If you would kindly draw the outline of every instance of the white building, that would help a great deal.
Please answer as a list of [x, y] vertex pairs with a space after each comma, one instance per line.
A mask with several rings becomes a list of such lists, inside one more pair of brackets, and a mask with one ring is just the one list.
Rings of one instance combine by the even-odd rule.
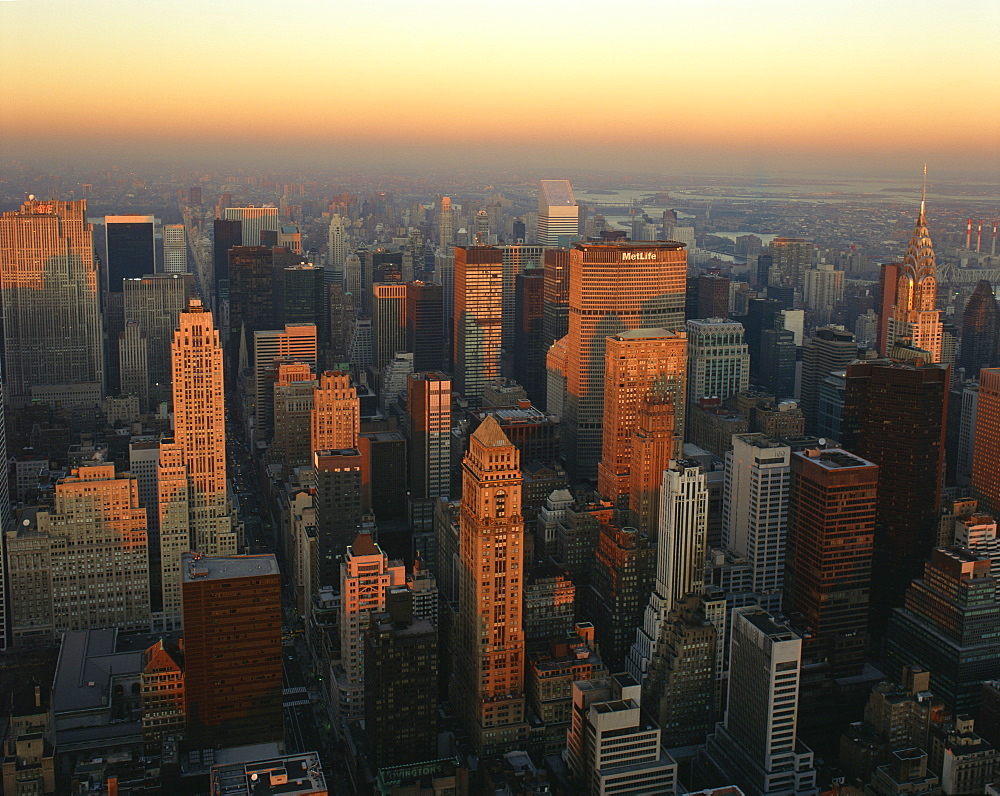
[[278, 208], [273, 206], [267, 207], [232, 207], [224, 209], [224, 219], [229, 220], [238, 220], [242, 222], [242, 246], [261, 246], [260, 236], [261, 230], [279, 231], [279, 225]]
[[675, 792], [677, 764], [660, 745], [661, 731], [654, 725], [646, 723], [640, 712], [641, 685], [629, 674], [621, 673], [608, 678], [574, 682], [571, 724], [567, 736], [566, 759], [573, 777], [590, 796], [609, 796], [613, 794], [671, 794]]
[[723, 505], [723, 547], [750, 562], [753, 574], [752, 588], [757, 602], [768, 611], [780, 612], [785, 563], [785, 546], [787, 530], [791, 448], [773, 441], [762, 434], [733, 434], [733, 449], [726, 453], [725, 486]]
[[627, 664], [629, 673], [639, 681], [644, 676], [650, 661], [656, 653], [661, 627], [674, 607], [679, 605], [686, 594], [701, 594], [704, 590], [708, 509], [708, 493], [707, 478], [699, 465], [691, 460], [671, 461], [669, 469], [663, 472], [657, 552], [657, 568], [655, 585], [645, 612], [643, 626], [639, 628]]
[[568, 244], [571, 240], [577, 238], [579, 233], [579, 211], [569, 180], [541, 180], [540, 184], [537, 225], [537, 244], [544, 247], [555, 247]]
[[183, 274], [188, 272], [187, 239], [184, 224], [165, 224], [162, 228], [164, 252], [164, 272], [168, 274]]
[[332, 281], [339, 284], [344, 281], [345, 268], [347, 256], [348, 242], [344, 219], [338, 214], [332, 214], [328, 234], [328, 256], [327, 261], [328, 269], [332, 271]]
[[724, 721], [716, 725], [716, 731], [707, 738], [706, 755], [713, 765], [747, 794], [766, 794], [774, 796], [816, 796], [818, 792], [812, 752], [796, 738], [801, 658], [801, 638], [785, 625], [779, 624], [768, 613], [755, 606], [734, 610], [731, 646], [728, 700]]

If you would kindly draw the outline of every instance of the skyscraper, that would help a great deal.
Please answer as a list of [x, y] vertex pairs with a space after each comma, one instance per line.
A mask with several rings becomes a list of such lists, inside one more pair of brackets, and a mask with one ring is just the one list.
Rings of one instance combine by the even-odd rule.
[[443, 292], [442, 285], [428, 282], [414, 281], [406, 284], [405, 313], [405, 345], [401, 350], [412, 352], [414, 372], [419, 372], [431, 370], [438, 370], [444, 366]]
[[540, 186], [538, 208], [538, 228], [537, 241], [540, 246], [549, 247], [566, 246], [579, 236], [579, 211], [569, 180], [540, 180]]
[[183, 224], [165, 224], [162, 229], [163, 235], [164, 257], [164, 273], [169, 274], [183, 274], [188, 272], [187, 241], [186, 231]]
[[570, 293], [569, 330], [566, 339], [564, 369], [566, 389], [563, 411], [563, 435], [567, 458], [579, 478], [595, 478], [601, 453], [603, 428], [605, 339], [609, 336], [637, 328], [660, 328], [675, 332], [682, 329], [687, 257], [682, 245], [675, 243], [655, 243], [603, 242], [599, 243], [575, 243], [570, 253]]
[[214, 557], [185, 553], [182, 560], [183, 586], [184, 681], [187, 739], [199, 748], [216, 746], [220, 743], [243, 745], [283, 741], [281, 613], [281, 578], [274, 555]]
[[441, 372], [432, 372], [409, 374], [407, 381], [407, 402], [410, 465], [409, 472], [412, 524], [422, 530], [430, 530], [434, 504], [438, 498], [448, 496], [450, 486], [452, 381]]
[[351, 384], [349, 374], [338, 371], [326, 371], [320, 374], [313, 398], [310, 429], [311, 452], [356, 448], [360, 429], [360, 403], [356, 390]]
[[278, 275], [276, 267], [276, 250], [270, 247], [258, 246], [236, 246], [228, 252], [229, 290], [229, 338], [226, 342], [234, 371], [236, 366], [236, 355], [240, 347], [241, 335], [245, 335], [248, 346], [252, 345], [253, 333], [259, 330], [275, 328], [275, 303]]
[[439, 233], [439, 238], [438, 242], [440, 247], [447, 250], [451, 247], [454, 242], [454, 225], [453, 212], [450, 197], [444, 196], [440, 198], [438, 211]]
[[[193, 291], [193, 275], [147, 275], [136, 279], [126, 279], [123, 283], [123, 309], [125, 325], [136, 322], [146, 338], [148, 375], [151, 386], [159, 385], [164, 388], [168, 387], [172, 379], [171, 348], [173, 333], [177, 327], [180, 314], [186, 307]], [[166, 394], [157, 398], [165, 401]]]
[[965, 378], [974, 378], [982, 368], [1000, 366], [1000, 311], [990, 283], [985, 280], [980, 280], [964, 309], [962, 322], [961, 351], [957, 365], [965, 370]]
[[344, 219], [338, 214], [332, 214], [328, 232], [328, 252], [327, 267], [332, 273], [332, 281], [343, 282], [344, 278], [346, 260], [348, 253], [348, 242]]
[[[6, 595], [7, 582], [6, 534], [11, 529], [13, 518], [11, 512], [11, 500], [8, 467], [0, 467], [0, 652], [6, 650], [9, 642], [8, 627], [8, 607]], [[7, 455], [4, 400], [2, 381], [0, 381], [0, 461], [8, 462]]]
[[138, 278], [156, 272], [155, 263], [155, 217], [151, 215], [120, 215], [116, 216], [105, 216], [105, 238], [104, 291], [116, 293], [121, 292], [122, 279]]
[[543, 261], [544, 281], [543, 295], [544, 307], [543, 333], [545, 350], [568, 333], [570, 250], [566, 248], [550, 249], [545, 249]]
[[894, 312], [900, 271], [902, 266], [898, 263], [885, 263], [881, 265], [879, 285], [878, 321], [877, 342], [876, 348], [882, 356], [888, 356], [895, 339], [894, 328]]
[[805, 635], [803, 658], [814, 666], [822, 660], [826, 675], [834, 677], [852, 677], [861, 674], [864, 662], [872, 570], [871, 565], [877, 500], [878, 468], [872, 463], [837, 449], [817, 449], [791, 454], [791, 491], [783, 611]]
[[646, 607], [642, 626], [637, 629], [636, 640], [630, 653], [629, 672], [638, 679], [644, 675], [653, 657], [658, 654], [661, 635], [673, 609], [683, 606], [686, 595], [701, 595], [704, 590], [708, 509], [708, 490], [706, 476], [698, 464], [690, 460], [674, 460], [663, 474], [662, 503], [657, 549], [657, 564], [655, 584]]
[[716, 397], [724, 401], [730, 396], [747, 389], [749, 382], [750, 356], [748, 346], [745, 341], [744, 328], [741, 323], [717, 318], [687, 320], [686, 325], [688, 348], [687, 404], [691, 406], [704, 397]]
[[812, 266], [814, 243], [805, 239], [777, 237], [772, 240], [768, 246], [771, 262], [767, 284], [770, 288], [801, 288], [803, 284], [805, 271]]
[[501, 252], [503, 280], [502, 285], [502, 347], [509, 352], [514, 348], [515, 323], [517, 298], [517, 279], [520, 274], [541, 267], [545, 249], [541, 245], [509, 244], [497, 246]]
[[891, 608], [902, 605], [905, 591], [911, 579], [920, 575], [923, 564], [937, 540], [936, 530], [944, 456], [944, 440], [948, 393], [947, 368], [939, 365], [924, 366], [921, 362], [870, 361], [851, 364], [847, 369], [842, 440], [845, 449], [879, 466], [878, 504], [874, 548], [873, 571], [880, 574], [872, 583], [872, 632], [881, 636]]
[[675, 434], [683, 427], [683, 412], [676, 411], [683, 406], [684, 384], [686, 373], [686, 339], [683, 332], [677, 333], [648, 328], [631, 330], [607, 337], [604, 373], [604, 418], [601, 461], [598, 467], [598, 490], [602, 496], [626, 509], [631, 485], [632, 444], [638, 425], [638, 412], [645, 399], [669, 396], [673, 398]]
[[[242, 221], [235, 219], [222, 219], [216, 218], [213, 223], [213, 282], [215, 289], [215, 302], [229, 298], [229, 250], [242, 244]], [[216, 303], [216, 310], [220, 309]]]
[[241, 222], [242, 246], [256, 247], [261, 245], [261, 230], [278, 231], [280, 224], [277, 207], [250, 207], [229, 207], [224, 210], [224, 218], [228, 220], [237, 220]]
[[980, 372], [979, 396], [976, 409], [975, 430], [971, 480], [973, 492], [980, 500], [984, 507], [995, 515], [1000, 515], [1000, 368], [987, 368]]
[[33, 399], [91, 406], [100, 400], [103, 388], [103, 348], [96, 265], [94, 261], [90, 226], [86, 220], [86, 201], [40, 201], [32, 198], [24, 202], [19, 210], [0, 215], [0, 288], [4, 333], [4, 370], [8, 404], [18, 408]]
[[373, 286], [372, 318], [375, 343], [375, 366], [381, 371], [397, 354], [405, 351], [406, 343], [405, 306], [407, 286], [401, 283], [378, 283]]
[[774, 793], [816, 796], [818, 792], [812, 752], [796, 738], [802, 639], [785, 625], [777, 623], [766, 611], [754, 606], [735, 610], [732, 618], [729, 690], [725, 720], [718, 724], [706, 747], [706, 755], [726, 777], [727, 781], [735, 783], [746, 793]]
[[729, 550], [746, 559], [752, 567], [751, 589], [757, 602], [767, 610], [773, 612], [780, 612], [784, 579], [790, 472], [791, 447], [770, 440], [761, 434], [735, 434], [732, 439], [733, 447], [726, 455], [725, 486], [723, 509], [723, 545]]
[[212, 318], [199, 299], [191, 299], [179, 318], [179, 327], [174, 333], [172, 348], [173, 380], [174, 438], [182, 451], [189, 481], [190, 548], [206, 555], [231, 555], [236, 553], [237, 538], [228, 511], [226, 477], [225, 427], [222, 350], [219, 335]]
[[926, 173], [925, 167], [925, 185], [918, 218], [900, 269], [897, 283], [893, 330], [895, 338], [909, 338], [913, 346], [930, 352], [932, 362], [942, 362], [942, 324], [940, 313], [936, 308], [937, 298], [936, 260], [925, 217]]
[[402, 562], [389, 559], [366, 530], [357, 534], [352, 544], [346, 548], [340, 571], [341, 604], [339, 624], [342, 668], [335, 670], [336, 708], [339, 718], [344, 722], [363, 717], [365, 710], [365, 648], [363, 636], [373, 615], [385, 611], [387, 595], [391, 588], [406, 587], [405, 569]]
[[525, 388], [530, 400], [537, 405], [542, 405], [545, 397], [546, 377], [545, 361], [547, 349], [544, 345], [543, 323], [544, 319], [544, 277], [541, 268], [531, 268], [517, 275], [515, 279], [514, 330], [511, 345], [514, 377]]
[[461, 720], [478, 754], [491, 754], [516, 748], [527, 736], [524, 689], [525, 667], [521, 596], [524, 557], [520, 457], [518, 449], [509, 442], [493, 415], [488, 415], [469, 439], [469, 449], [463, 461], [463, 483], [460, 516], [460, 593], [453, 699]]
[[477, 400], [482, 394], [485, 384], [500, 375], [500, 359], [502, 340], [502, 252], [497, 247], [454, 247], [454, 281], [453, 362], [456, 388], [466, 399]]
[[800, 407], [805, 417], [807, 431], [811, 433], [815, 432], [819, 414], [819, 395], [821, 383], [834, 371], [844, 370], [857, 356], [858, 351], [853, 335], [841, 326], [831, 325], [816, 330], [815, 334], [804, 343], [801, 383], [801, 394]]

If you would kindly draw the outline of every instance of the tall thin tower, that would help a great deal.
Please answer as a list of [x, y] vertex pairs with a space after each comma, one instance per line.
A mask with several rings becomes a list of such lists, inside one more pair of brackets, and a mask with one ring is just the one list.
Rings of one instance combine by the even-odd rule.
[[893, 332], [896, 338], [909, 337], [912, 345], [931, 353], [931, 361], [937, 363], [942, 361], [942, 345], [943, 325], [936, 304], [937, 283], [936, 278], [936, 260], [925, 217], [926, 191], [926, 169], [925, 165], [923, 191], [919, 215], [899, 272], [897, 285]]
[[479, 755], [510, 751], [526, 739], [524, 680], [525, 654], [521, 598], [523, 563], [523, 520], [521, 512], [522, 479], [519, 450], [508, 440], [495, 418], [490, 414], [471, 436], [462, 471], [463, 484], [459, 524], [461, 560], [455, 679], [453, 701]]
[[190, 299], [186, 310], [179, 315], [179, 327], [174, 333], [172, 348], [174, 424], [175, 442], [182, 448], [189, 484], [189, 505], [191, 549], [209, 556], [229, 556], [237, 553], [237, 540], [227, 508], [225, 430], [222, 347], [212, 316], [198, 299]]

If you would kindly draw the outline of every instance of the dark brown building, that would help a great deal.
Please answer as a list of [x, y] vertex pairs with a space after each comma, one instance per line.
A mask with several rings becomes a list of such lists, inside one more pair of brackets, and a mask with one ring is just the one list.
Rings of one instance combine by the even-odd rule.
[[878, 466], [844, 451], [812, 449], [792, 454], [788, 536], [787, 541], [784, 609], [798, 629], [806, 633], [803, 649], [803, 661], [826, 661], [826, 673], [835, 677], [850, 677], [860, 674], [864, 665], [878, 481]]
[[215, 557], [186, 553], [182, 557], [182, 609], [184, 644], [184, 697], [188, 741], [204, 748], [283, 741], [281, 614], [281, 578], [274, 555]]
[[405, 309], [406, 351], [413, 353], [413, 366], [415, 372], [440, 370], [444, 364], [443, 307], [443, 290], [441, 285], [419, 281], [414, 281], [406, 284]]
[[872, 583], [871, 606], [872, 633], [882, 634], [891, 609], [902, 605], [909, 581], [922, 575], [923, 565], [937, 543], [937, 518], [942, 474], [948, 390], [948, 368], [943, 365], [926, 365], [918, 361], [905, 362], [878, 360], [849, 365], [847, 369], [842, 431], [844, 449], [879, 465], [878, 501], [872, 570], [880, 574]]
[[717, 274], [703, 274], [698, 277], [697, 288], [697, 318], [719, 318], [724, 319], [729, 317], [730, 295], [730, 280]]
[[515, 276], [515, 309], [513, 359], [513, 376], [525, 389], [529, 398], [537, 404], [542, 405], [546, 392], [546, 352], [544, 329], [544, 277], [542, 269], [532, 268]]
[[318, 586], [334, 586], [339, 583], [339, 563], [348, 546], [355, 539], [361, 523], [364, 482], [368, 472], [367, 463], [358, 449], [317, 450], [312, 458], [316, 472], [316, 517], [319, 548], [318, 577]]

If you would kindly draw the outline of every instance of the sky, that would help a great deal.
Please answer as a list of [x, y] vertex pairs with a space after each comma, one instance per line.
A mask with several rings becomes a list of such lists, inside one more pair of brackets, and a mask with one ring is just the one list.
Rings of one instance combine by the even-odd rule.
[[149, 157], [211, 159], [277, 159], [365, 164], [426, 163], [563, 166], [605, 163], [608, 168], [688, 171], [712, 165], [728, 169], [875, 169], [904, 172], [927, 160], [938, 169], [1000, 180], [1000, 3], [995, 0], [666, 0], [613, 3], [596, 0], [449, 0], [168, 0], [0, 0], [0, 156], [44, 159]]

